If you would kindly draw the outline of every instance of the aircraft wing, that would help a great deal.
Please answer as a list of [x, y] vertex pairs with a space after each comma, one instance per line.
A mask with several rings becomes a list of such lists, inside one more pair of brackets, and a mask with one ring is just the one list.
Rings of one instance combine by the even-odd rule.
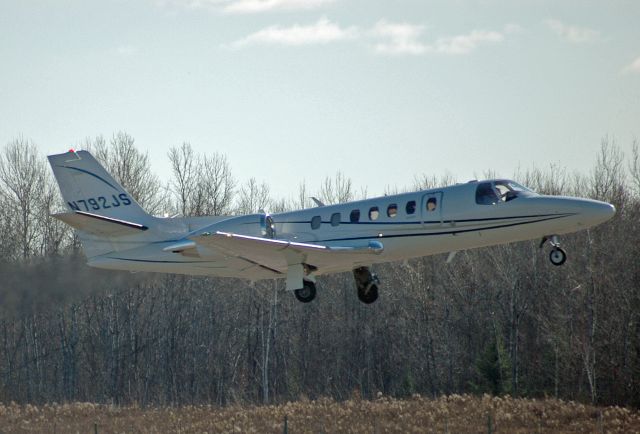
[[[371, 241], [355, 246], [326, 246], [318, 244], [296, 242], [256, 237], [224, 232], [218, 232], [189, 237], [195, 244], [220, 251], [227, 255], [242, 259], [246, 261], [280, 273], [286, 273], [287, 266], [304, 263], [318, 268], [319, 273], [333, 269], [351, 268], [351, 264], [368, 263], [367, 256], [383, 253], [383, 244], [377, 241]], [[176, 251], [188, 244], [177, 244], [175, 249], [168, 247], [164, 250]]]

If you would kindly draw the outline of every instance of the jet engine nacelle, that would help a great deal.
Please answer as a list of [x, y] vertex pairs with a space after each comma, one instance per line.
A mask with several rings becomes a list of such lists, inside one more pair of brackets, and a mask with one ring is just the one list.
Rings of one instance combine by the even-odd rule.
[[199, 233], [225, 232], [265, 238], [276, 238], [275, 225], [272, 217], [268, 214], [253, 214], [243, 216], [233, 217], [221, 221], [209, 226]]

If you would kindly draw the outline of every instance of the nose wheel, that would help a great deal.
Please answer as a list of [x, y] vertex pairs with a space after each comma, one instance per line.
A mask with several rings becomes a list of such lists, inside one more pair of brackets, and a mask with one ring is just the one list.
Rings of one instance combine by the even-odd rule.
[[567, 256], [565, 251], [559, 247], [554, 247], [551, 251], [549, 255], [549, 258], [552, 264], [556, 266], [560, 266], [564, 264], [566, 262]]
[[550, 262], [555, 266], [561, 266], [566, 262], [567, 256], [566, 252], [560, 247], [560, 245], [557, 235], [551, 236], [545, 236], [542, 240], [540, 244], [541, 249], [547, 241], [552, 245], [552, 249], [549, 255]]

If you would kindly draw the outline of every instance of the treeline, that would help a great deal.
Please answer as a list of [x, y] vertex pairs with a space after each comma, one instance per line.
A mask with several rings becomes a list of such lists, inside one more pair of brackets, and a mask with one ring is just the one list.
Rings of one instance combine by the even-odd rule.
[[[513, 176], [541, 193], [569, 194], [614, 202], [618, 212], [612, 221], [593, 229], [561, 238], [570, 258], [563, 267], [553, 267], [534, 241], [459, 253], [450, 265], [440, 255], [375, 267], [383, 283], [379, 302], [366, 306], [359, 302], [350, 273], [320, 277], [318, 298], [307, 306], [297, 302], [280, 281], [263, 281], [251, 286], [246, 281], [157, 274], [105, 272], [86, 267], [76, 239], [66, 227], [48, 216], [62, 207], [46, 161], [29, 141], [21, 138], [5, 146], [0, 157], [0, 251], [0, 400], [36, 403], [74, 401], [150, 405], [262, 403], [328, 396], [344, 400], [355, 394], [370, 398], [379, 392], [400, 397], [417, 393], [434, 396], [445, 393], [482, 392], [532, 397], [549, 396], [607, 404], [640, 405], [640, 160], [636, 143], [627, 157], [610, 139], [605, 139], [590, 173], [569, 174], [559, 168], [532, 170]], [[274, 211], [307, 205], [307, 186], [300, 186], [297, 199], [273, 200], [266, 185], [253, 180], [238, 182], [223, 154], [197, 155], [187, 143], [169, 151], [174, 176], [164, 183], [150, 170], [148, 156], [136, 149], [132, 137], [120, 132], [107, 141], [100, 136], [85, 143], [142, 205], [154, 213], [194, 215], [254, 212], [262, 207]], [[323, 181], [318, 195], [328, 203], [353, 199], [354, 189], [348, 178], [341, 174]], [[439, 180], [426, 176], [415, 179], [418, 187], [434, 186]]]

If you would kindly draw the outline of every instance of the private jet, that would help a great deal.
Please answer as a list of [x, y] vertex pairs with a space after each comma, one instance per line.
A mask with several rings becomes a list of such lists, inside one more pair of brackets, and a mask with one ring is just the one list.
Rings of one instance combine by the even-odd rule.
[[160, 218], [148, 214], [88, 151], [71, 151], [47, 156], [69, 212], [53, 215], [77, 230], [90, 266], [105, 269], [233, 277], [255, 281], [263, 279], [286, 279], [286, 290], [293, 291], [299, 302], [308, 303], [316, 297], [316, 277], [328, 273], [352, 272], [359, 300], [366, 304], [376, 302], [379, 294], [379, 279], [370, 269], [375, 264], [446, 253], [449, 262], [458, 251], [526, 240], [541, 240], [540, 246], [551, 245], [549, 259], [554, 266], [564, 265], [567, 256], [559, 243], [559, 236], [589, 228], [611, 219], [616, 212], [612, 204], [588, 199], [541, 195], [511, 180], [499, 179], [476, 181], [440, 188], [386, 196], [328, 206], [316, 200], [317, 207], [275, 214], [263, 212], [247, 215]]

